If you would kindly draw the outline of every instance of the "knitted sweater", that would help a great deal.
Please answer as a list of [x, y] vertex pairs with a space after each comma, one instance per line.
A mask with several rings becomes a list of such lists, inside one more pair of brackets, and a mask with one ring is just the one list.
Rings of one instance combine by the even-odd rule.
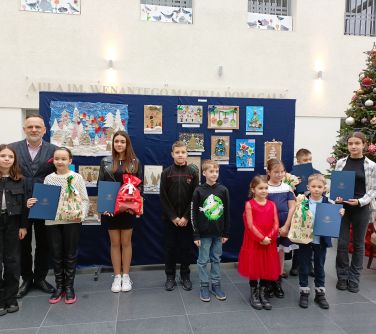
[[[60, 199], [66, 190], [67, 186], [67, 179], [70, 175], [74, 175], [73, 184], [78, 191], [82, 201], [82, 209], [84, 213], [84, 216], [87, 216], [88, 211], [89, 207], [89, 200], [86, 188], [85, 183], [81, 175], [72, 171], [69, 172], [69, 173], [62, 175], [54, 173], [49, 174], [44, 180], [44, 184], [59, 186], [61, 187]], [[61, 221], [51, 220], [46, 220], [45, 225], [69, 224], [74, 222]]]

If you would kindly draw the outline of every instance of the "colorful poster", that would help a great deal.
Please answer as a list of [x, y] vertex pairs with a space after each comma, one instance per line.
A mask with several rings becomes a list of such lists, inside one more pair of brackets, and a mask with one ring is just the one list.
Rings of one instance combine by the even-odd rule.
[[80, 165], [79, 168], [79, 173], [83, 178], [85, 182], [86, 187], [96, 187], [99, 173], [100, 166], [88, 166]]
[[204, 146], [204, 134], [202, 133], [180, 133], [179, 136], [179, 140], [183, 141], [186, 145], [187, 147], [187, 151], [196, 152], [203, 152], [205, 151]]
[[199, 179], [199, 183], [201, 180], [201, 157], [197, 156], [188, 156], [187, 159], [187, 165], [194, 165], [197, 169]]
[[73, 155], [84, 156], [103, 156], [111, 154], [111, 146], [113, 133], [119, 130], [127, 131], [128, 121], [128, 106], [123, 104], [78, 102], [51, 101], [50, 106], [51, 111], [50, 124], [50, 142], [58, 146], [65, 146], [72, 150]]
[[264, 117], [264, 107], [262, 106], [247, 106], [246, 109], [246, 129], [247, 135], [262, 135], [263, 133]]
[[89, 208], [87, 217], [85, 217], [84, 221], [81, 223], [84, 225], [101, 225], [100, 219], [100, 215], [97, 211], [97, 205], [98, 197], [96, 196], [89, 196]]
[[163, 130], [162, 115], [163, 115], [162, 110], [162, 106], [160, 105], [145, 105], [144, 108], [144, 134], [162, 134]]
[[80, 5], [81, 0], [20, 0], [20, 11], [27, 11], [47, 13], [66, 14], [79, 15], [81, 10]]
[[273, 140], [273, 141], [264, 143], [264, 167], [268, 166], [267, 165], [267, 161], [271, 159], [276, 159], [281, 160], [282, 158], [282, 142]]
[[236, 167], [239, 168], [255, 168], [255, 140], [253, 139], [236, 139]]
[[189, 105], [178, 105], [177, 108], [177, 123], [182, 124], [202, 124], [203, 107], [201, 106]]
[[143, 193], [146, 194], [159, 194], [160, 192], [160, 185], [161, 175], [163, 168], [163, 166], [153, 165], [145, 165], [144, 168], [144, 184], [143, 182], [144, 189]]
[[180, 0], [171, 1], [171, 6], [154, 5], [152, 0], [148, 5], [148, 0], [141, 0], [140, 8], [141, 16], [141, 20], [145, 21], [158, 22], [174, 23], [183, 24], [193, 24], [192, 16], [193, 12], [192, 5], [185, 7], [181, 6], [173, 6], [180, 2]]
[[208, 129], [219, 129], [228, 130], [239, 129], [239, 106], [228, 106], [212, 105], [208, 105]]
[[264, 14], [258, 13], [248, 12], [248, 19], [247, 21], [249, 28], [253, 28], [263, 30], [286, 31], [293, 31], [292, 16], [286, 16], [270, 14]]
[[212, 136], [211, 139], [211, 158], [212, 160], [221, 161], [229, 161], [230, 151], [230, 137], [228, 136]]

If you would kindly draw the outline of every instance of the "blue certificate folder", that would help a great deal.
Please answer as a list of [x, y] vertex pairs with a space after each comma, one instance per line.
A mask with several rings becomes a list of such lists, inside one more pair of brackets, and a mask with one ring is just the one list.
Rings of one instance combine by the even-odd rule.
[[99, 180], [98, 189], [98, 197], [97, 210], [100, 214], [106, 211], [110, 213], [114, 213], [115, 207], [116, 199], [118, 191], [121, 185], [120, 182], [100, 181]]
[[338, 238], [342, 216], [340, 215], [339, 211], [343, 206], [339, 204], [317, 203], [314, 224], [314, 235], [321, 236], [325, 236], [329, 237]]
[[38, 201], [30, 208], [29, 215], [28, 217], [34, 219], [55, 220], [57, 210], [61, 191], [61, 187], [59, 186], [49, 185], [36, 183], [34, 184], [33, 193], [32, 197], [37, 198]]
[[291, 174], [300, 177], [301, 181], [296, 187], [296, 191], [299, 193], [305, 193], [303, 192], [307, 191], [308, 177], [314, 173], [312, 163], [308, 163], [304, 164], [294, 165], [291, 171]]
[[334, 200], [338, 197], [342, 197], [344, 201], [354, 198], [355, 178], [355, 171], [333, 171], [331, 176], [330, 199]]

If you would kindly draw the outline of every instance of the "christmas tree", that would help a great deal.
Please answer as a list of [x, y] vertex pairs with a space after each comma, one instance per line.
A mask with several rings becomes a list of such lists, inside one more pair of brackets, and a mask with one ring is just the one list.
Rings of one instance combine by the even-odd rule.
[[368, 55], [366, 64], [368, 66], [359, 75], [359, 82], [360, 86], [358, 90], [354, 91], [355, 95], [351, 99], [350, 105], [346, 112], [347, 117], [344, 124], [340, 129], [337, 142], [333, 149], [332, 156], [327, 159], [328, 163], [334, 168], [337, 160], [348, 155], [347, 144], [347, 138], [350, 133], [356, 131], [362, 132], [366, 137], [369, 144], [365, 153], [367, 157], [376, 162], [376, 76], [376, 43], [374, 43], [372, 50], [364, 53]]

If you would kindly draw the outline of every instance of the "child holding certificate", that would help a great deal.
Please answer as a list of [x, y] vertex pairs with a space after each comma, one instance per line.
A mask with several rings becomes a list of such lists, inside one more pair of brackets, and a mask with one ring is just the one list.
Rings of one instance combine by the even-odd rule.
[[[45, 178], [44, 183], [61, 187], [59, 203], [55, 220], [46, 220], [47, 235], [52, 258], [54, 272], [56, 285], [56, 290], [49, 299], [49, 304], [55, 304], [61, 301], [65, 295], [65, 304], [72, 304], [76, 302], [76, 295], [73, 287], [76, 269], [81, 222], [87, 214], [89, 206], [89, 201], [86, 188], [85, 183], [81, 175], [69, 170], [69, 166], [72, 162], [72, 154], [70, 150], [64, 147], [60, 147], [55, 150], [53, 157], [53, 162], [56, 168], [56, 172], [50, 174]], [[37, 198], [29, 198], [26, 205], [30, 208], [37, 202]]]
[[25, 198], [24, 182], [18, 165], [15, 151], [7, 145], [2, 144], [0, 147], [0, 226], [0, 316], [10, 313], [17, 312], [19, 308], [16, 297], [18, 289], [20, 274], [20, 242], [26, 235]]

